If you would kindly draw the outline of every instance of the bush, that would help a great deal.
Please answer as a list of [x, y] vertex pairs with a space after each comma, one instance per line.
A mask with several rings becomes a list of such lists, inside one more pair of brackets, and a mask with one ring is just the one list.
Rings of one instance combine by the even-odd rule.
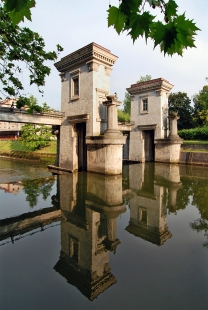
[[130, 123], [130, 115], [127, 113], [119, 109], [118, 110], [118, 121], [121, 122], [126, 122]]
[[181, 138], [185, 140], [208, 140], [208, 126], [205, 126], [205, 127], [189, 129], [184, 129], [179, 131], [178, 133]]

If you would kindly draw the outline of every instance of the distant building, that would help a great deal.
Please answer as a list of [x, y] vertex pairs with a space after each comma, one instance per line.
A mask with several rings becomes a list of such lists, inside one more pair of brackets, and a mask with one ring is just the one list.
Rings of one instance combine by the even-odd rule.
[[[21, 128], [24, 124], [20, 123], [6, 122], [0, 122], [0, 140], [16, 140], [18, 139]], [[15, 104], [17, 99], [9, 99], [9, 98], [0, 101], [0, 108], [11, 108], [11, 109], [15, 108]]]

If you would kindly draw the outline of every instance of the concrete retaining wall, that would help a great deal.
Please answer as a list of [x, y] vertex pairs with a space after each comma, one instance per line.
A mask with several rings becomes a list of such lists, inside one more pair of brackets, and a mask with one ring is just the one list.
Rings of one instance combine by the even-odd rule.
[[183, 144], [181, 145], [181, 149], [186, 150], [204, 150], [208, 152], [208, 144], [200, 144], [194, 143], [196, 144]]
[[208, 166], [208, 152], [181, 152], [180, 155], [179, 163], [191, 164], [196, 165], [201, 165]]

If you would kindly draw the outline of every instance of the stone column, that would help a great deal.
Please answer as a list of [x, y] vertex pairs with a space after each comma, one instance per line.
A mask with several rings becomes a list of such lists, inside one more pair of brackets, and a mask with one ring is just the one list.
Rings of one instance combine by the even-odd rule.
[[107, 97], [108, 101], [103, 102], [103, 105], [107, 107], [107, 129], [104, 133], [105, 137], [107, 135], [121, 135], [121, 134], [118, 128], [118, 121], [117, 110], [117, 106], [119, 106], [122, 104], [116, 98], [116, 96], [110, 95], [108, 96]]
[[107, 125], [107, 129], [104, 133], [104, 135], [88, 137], [86, 137], [87, 151], [87, 170], [93, 172], [106, 174], [111, 175], [117, 175], [122, 173], [122, 154], [123, 146], [126, 141], [126, 137], [124, 137], [118, 128], [117, 107], [122, 103], [117, 100], [116, 94], [112, 95], [107, 95], [106, 98], [107, 100], [103, 102], [103, 105], [107, 107], [108, 118]]
[[117, 218], [107, 218], [107, 236], [108, 240], [112, 242], [116, 240], [116, 236], [117, 224]]
[[171, 114], [170, 114], [168, 118], [169, 118], [170, 122], [170, 131], [169, 138], [174, 138], [179, 137], [178, 135], [177, 122], [180, 117], [180, 116], [177, 115], [177, 113], [173, 113]]

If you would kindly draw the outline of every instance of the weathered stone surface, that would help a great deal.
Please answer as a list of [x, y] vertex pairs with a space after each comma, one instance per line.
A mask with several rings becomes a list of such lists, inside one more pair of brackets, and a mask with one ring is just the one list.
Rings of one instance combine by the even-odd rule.
[[[131, 160], [144, 162], [144, 161], [148, 160], [145, 148], [145, 134], [149, 131], [154, 131], [154, 137], [150, 139], [163, 139], [167, 137], [168, 125], [167, 119], [168, 113], [168, 96], [173, 85], [164, 79], [160, 78], [132, 85], [127, 90], [130, 94], [132, 99], [131, 104], [131, 122], [133, 123], [132, 130], [130, 134], [130, 148], [129, 159]], [[143, 110], [143, 100], [147, 99], [147, 110]]]
[[[95, 43], [91, 43], [61, 59], [55, 66], [60, 72], [62, 84], [61, 99], [61, 111], [65, 112], [65, 117], [62, 123], [60, 135], [60, 151], [59, 166], [63, 168], [67, 168], [73, 171], [80, 168], [80, 154], [85, 157], [85, 136], [96, 136], [104, 133], [107, 127], [107, 108], [101, 103], [106, 99], [105, 95], [109, 93], [110, 89], [110, 71], [118, 56], [113, 55], [109, 50]], [[80, 141], [80, 133], [77, 127], [78, 123], [86, 123], [86, 134], [84, 131]], [[73, 93], [73, 79], [78, 78], [78, 92], [75, 96]], [[83, 144], [83, 152], [80, 151], [80, 144]]]

